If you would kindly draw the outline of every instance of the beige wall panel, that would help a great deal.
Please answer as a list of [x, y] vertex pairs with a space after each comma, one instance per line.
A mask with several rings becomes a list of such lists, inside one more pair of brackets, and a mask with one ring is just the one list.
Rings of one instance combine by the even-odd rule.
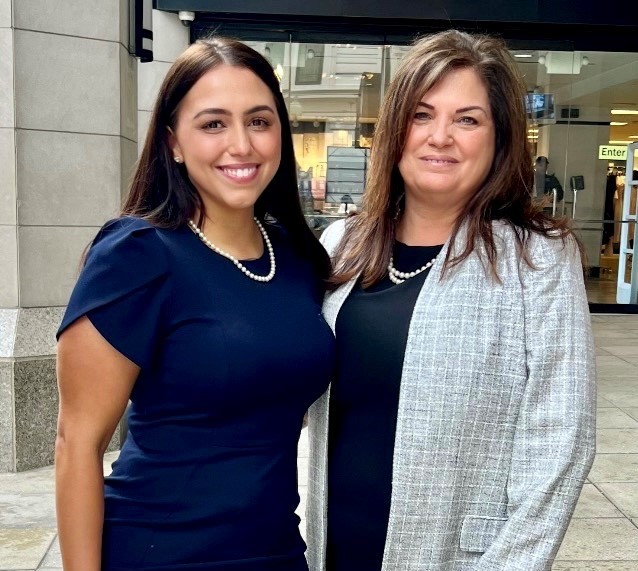
[[20, 307], [42, 307], [63, 306], [67, 304], [69, 296], [78, 276], [81, 256], [98, 231], [98, 227], [19, 227], [18, 236], [20, 267]]
[[0, 0], [0, 28], [7, 28], [11, 27], [11, 4], [12, 4], [11, 0]]
[[15, 82], [17, 127], [27, 129], [52, 130], [104, 134], [120, 134], [120, 46], [116, 43], [15, 30], [16, 77]]
[[6, 308], [17, 307], [19, 302], [18, 293], [18, 279], [16, 226], [0, 226], [0, 307]]
[[121, 86], [120, 95], [120, 104], [121, 108], [120, 117], [120, 132], [122, 136], [127, 138], [133, 142], [137, 141], [137, 61], [134, 57], [130, 56], [125, 48], [120, 45], [120, 82]]
[[129, 41], [129, 34], [130, 36], [129, 27], [130, 11], [129, 6], [130, 0], [117, 0], [119, 11], [119, 41], [124, 47], [128, 47]]
[[9, 28], [0, 28], [0, 127], [14, 127], [15, 123], [14, 103], [13, 38], [13, 30]]
[[153, 12], [153, 34], [154, 38], [153, 47], [153, 56], [155, 61], [172, 62], [189, 46], [189, 28], [183, 25], [176, 14], [155, 10]]
[[80, 3], [76, 0], [56, 0], [55, 2], [39, 0], [19, 0], [14, 2], [14, 20], [16, 28], [106, 40], [119, 41], [120, 27], [119, 28], [120, 14], [119, 0], [117, 2], [100, 0], [84, 0]]
[[0, 128], [0, 225], [15, 225], [16, 221], [16, 183], [15, 160], [15, 131], [12, 129]]
[[138, 110], [138, 145], [139, 153], [141, 153], [144, 144], [152, 114], [150, 111]]
[[121, 138], [121, 191], [122, 201], [128, 193], [129, 187], [138, 155], [137, 154], [137, 144], [127, 139]]
[[120, 137], [39, 131], [17, 131], [18, 152], [17, 171], [19, 205], [18, 216], [20, 225], [71, 226], [98, 226], [118, 212], [120, 201]]
[[150, 63], [140, 64], [138, 67], [138, 97], [139, 109], [148, 111], [152, 110], [160, 87], [166, 74], [172, 65], [168, 63], [154, 61]]

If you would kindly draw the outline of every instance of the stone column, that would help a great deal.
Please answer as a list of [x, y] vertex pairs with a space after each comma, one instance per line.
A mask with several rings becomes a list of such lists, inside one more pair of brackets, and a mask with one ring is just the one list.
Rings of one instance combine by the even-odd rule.
[[189, 28], [181, 23], [176, 14], [153, 9], [153, 62], [138, 65], [138, 117], [139, 151], [141, 151], [149, 124], [154, 103], [161, 84], [168, 70], [176, 59], [189, 45]]
[[55, 333], [77, 275], [81, 254], [104, 221], [116, 215], [137, 153], [137, 62], [128, 53], [128, 1], [72, 0], [45, 3], [38, 0], [0, 0], [0, 472], [27, 470], [52, 463], [57, 411], [57, 391], [55, 375]]

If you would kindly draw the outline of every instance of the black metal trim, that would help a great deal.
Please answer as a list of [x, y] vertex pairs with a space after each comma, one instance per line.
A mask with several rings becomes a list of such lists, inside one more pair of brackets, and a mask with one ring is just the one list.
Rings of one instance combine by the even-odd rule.
[[557, 120], [555, 124], [564, 125], [568, 125], [573, 126], [578, 125], [601, 126], [610, 126], [611, 122], [609, 121], [598, 121], [576, 120]]
[[[144, 48], [144, 40], [148, 40], [153, 41], [153, 33], [152, 29], [144, 29], [144, 10], [145, 0], [129, 0], [129, 37], [128, 50], [129, 54], [139, 58], [142, 63], [152, 62], [154, 58], [152, 49]], [[156, 7], [156, 0], [154, 0], [152, 7]]]
[[600, 313], [627, 314], [638, 314], [638, 304], [621, 304], [599, 303], [589, 303], [589, 309], [591, 314]]
[[158, 9], [169, 11], [187, 10], [196, 12], [239, 15], [252, 14], [262, 17], [271, 14], [278, 14], [309, 18], [326, 17], [333, 19], [375, 19], [379, 21], [402, 19], [409, 21], [445, 20], [449, 26], [455, 26], [458, 21], [495, 22], [511, 24], [522, 22], [536, 25], [557, 24], [572, 24], [596, 26], [619, 26], [638, 23], [638, 6], [634, 3], [624, 2], [622, 8], [611, 10], [609, 5], [599, 0], [580, 0], [577, 4], [570, 0], [518, 0], [514, 3], [501, 0], [484, 0], [480, 3], [473, 0], [438, 0], [434, 2], [389, 2], [385, 0], [317, 0], [301, 3], [297, 0], [271, 0], [265, 4], [262, 0], [242, 0], [241, 4], [233, 0], [154, 0]]
[[638, 25], [619, 26], [572, 24], [540, 24], [536, 22], [509, 22], [450, 20], [416, 20], [331, 17], [310, 17], [285, 14], [238, 14], [198, 12], [195, 20], [191, 26], [191, 39], [196, 39], [213, 31], [245, 40], [282, 41], [288, 36], [294, 41], [311, 43], [332, 42], [343, 42], [369, 44], [409, 44], [418, 36], [452, 27], [474, 33], [487, 33], [502, 37], [511, 49], [539, 49], [619, 52], [637, 52]]

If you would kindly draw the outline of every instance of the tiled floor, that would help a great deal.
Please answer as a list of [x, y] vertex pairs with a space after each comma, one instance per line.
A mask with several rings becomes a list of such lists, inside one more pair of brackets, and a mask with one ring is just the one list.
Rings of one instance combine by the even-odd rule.
[[[598, 448], [596, 459], [565, 540], [554, 565], [554, 571], [638, 571], [638, 316], [615, 316], [593, 316], [592, 320], [596, 339], [599, 371]], [[59, 549], [55, 536], [55, 519], [53, 497], [53, 473], [51, 467], [20, 474], [0, 474], [0, 571], [61, 570]], [[307, 472], [307, 445], [305, 431], [300, 446], [299, 462], [301, 503], [299, 513], [303, 514], [305, 507], [305, 479]], [[116, 454], [110, 454], [105, 463], [106, 470]]]

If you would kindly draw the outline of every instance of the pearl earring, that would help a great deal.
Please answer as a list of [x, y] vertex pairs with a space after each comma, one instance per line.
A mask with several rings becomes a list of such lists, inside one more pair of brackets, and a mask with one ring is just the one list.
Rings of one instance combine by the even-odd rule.
[[174, 159], [175, 162], [179, 164], [182, 162], [182, 161], [181, 157], [175, 156]]

